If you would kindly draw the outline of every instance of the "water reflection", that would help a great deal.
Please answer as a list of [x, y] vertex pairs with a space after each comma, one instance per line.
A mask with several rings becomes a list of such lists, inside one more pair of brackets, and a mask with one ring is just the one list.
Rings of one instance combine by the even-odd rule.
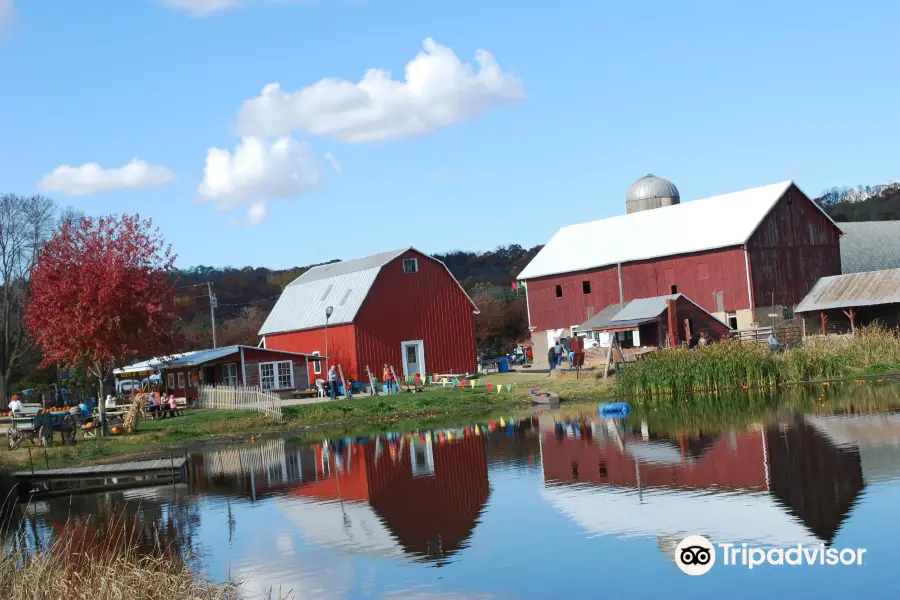
[[[698, 428], [680, 434], [656, 427], [653, 420], [604, 420], [594, 416], [572, 420], [555, 413], [501, 419], [446, 429], [316, 441], [273, 439], [190, 454], [187, 484], [55, 499], [18, 506], [17, 518], [23, 537], [16, 541], [34, 550], [67, 533], [66, 523], [77, 523], [93, 534], [112, 535], [121, 528], [133, 532], [148, 551], [157, 537], [179, 554], [195, 553], [199, 565], [215, 578], [238, 577], [252, 593], [263, 595], [271, 587], [294, 591], [296, 598], [456, 595], [504, 597], [594, 597], [588, 589], [556, 580], [552, 588], [528, 582], [536, 551], [549, 570], [579, 572], [600, 561], [615, 570], [638, 575], [652, 574], [657, 596], [682, 577], [667, 559], [684, 534], [704, 534], [715, 540], [778, 545], [861, 542], [869, 546], [891, 542], [890, 533], [870, 524], [864, 541], [847, 523], [879, 523], [892, 510], [900, 488], [900, 419], [896, 413], [805, 415], [786, 411], [776, 418], [735, 429]], [[795, 573], [781, 576], [805, 581], [803, 591], [842, 585]]]
[[715, 540], [753, 541], [775, 545], [824, 542], [831, 544], [867, 483], [900, 478], [900, 419], [895, 415], [796, 416], [775, 425], [751, 427], [743, 431], [702, 432], [692, 437], [662, 437], [654, 435], [648, 423], [630, 424], [620, 420], [558, 421], [550, 414], [540, 417], [542, 457], [546, 499], [592, 533], [625, 536], [651, 536], [677, 539], [685, 534], [702, 533]]

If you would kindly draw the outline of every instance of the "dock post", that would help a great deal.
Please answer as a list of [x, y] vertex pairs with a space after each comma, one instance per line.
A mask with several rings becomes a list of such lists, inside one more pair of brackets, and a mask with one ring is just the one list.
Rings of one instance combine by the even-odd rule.
[[33, 459], [31, 449], [32, 448], [28, 447], [29, 460], [31, 467], [32, 476], [32, 480], [34, 480], [34, 470]]
[[46, 447], [46, 443], [43, 447], [45, 458], [45, 468], [49, 470], [49, 464]]

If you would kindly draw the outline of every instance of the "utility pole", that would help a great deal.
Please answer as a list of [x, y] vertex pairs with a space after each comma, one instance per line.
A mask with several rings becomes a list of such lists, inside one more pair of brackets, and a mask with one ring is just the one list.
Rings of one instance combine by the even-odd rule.
[[217, 346], [216, 335], [215, 310], [217, 306], [217, 300], [215, 296], [212, 292], [211, 283], [207, 282], [211, 314], [212, 335], [213, 345], [214, 350]]

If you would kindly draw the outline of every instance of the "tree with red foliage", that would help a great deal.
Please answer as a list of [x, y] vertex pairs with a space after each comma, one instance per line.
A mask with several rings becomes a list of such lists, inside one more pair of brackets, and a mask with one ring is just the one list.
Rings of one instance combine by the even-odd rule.
[[177, 348], [174, 264], [175, 256], [151, 221], [141, 219], [139, 215], [113, 215], [109, 217], [69, 219], [44, 247], [31, 274], [31, 294], [25, 310], [25, 323], [43, 352], [43, 365], [58, 364], [65, 367], [84, 366], [99, 383], [99, 402], [102, 424], [105, 431], [103, 383], [115, 368], [122, 367], [136, 358], [172, 354]]

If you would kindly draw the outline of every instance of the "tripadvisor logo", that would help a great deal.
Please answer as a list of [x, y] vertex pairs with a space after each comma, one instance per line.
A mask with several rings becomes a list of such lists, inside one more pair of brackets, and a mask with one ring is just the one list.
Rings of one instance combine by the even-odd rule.
[[713, 545], [706, 537], [693, 535], [682, 539], [676, 547], [675, 554], [676, 564], [682, 572], [688, 575], [697, 576], [706, 574], [715, 565], [716, 553]]
[[825, 566], [846, 565], [862, 565], [866, 548], [827, 548], [822, 544], [812, 546], [800, 544], [786, 548], [749, 546], [748, 544], [720, 543], [715, 546], [706, 537], [694, 535], [681, 539], [675, 550], [675, 562], [679, 569], [686, 574], [694, 576], [703, 575], [710, 571], [716, 563], [717, 545], [723, 566], [743, 566], [749, 569], [766, 564], [776, 566], [821, 565]]

